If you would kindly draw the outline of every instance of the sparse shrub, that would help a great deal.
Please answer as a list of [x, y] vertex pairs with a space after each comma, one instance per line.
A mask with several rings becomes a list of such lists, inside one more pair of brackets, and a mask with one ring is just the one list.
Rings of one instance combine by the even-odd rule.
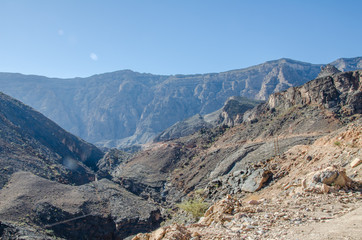
[[334, 144], [335, 146], [340, 147], [341, 146], [341, 142], [339, 141], [335, 141]]
[[202, 217], [209, 206], [202, 198], [197, 198], [195, 199], [191, 199], [184, 201], [176, 206], [180, 207], [179, 208], [192, 215], [193, 217], [196, 221], [201, 217]]

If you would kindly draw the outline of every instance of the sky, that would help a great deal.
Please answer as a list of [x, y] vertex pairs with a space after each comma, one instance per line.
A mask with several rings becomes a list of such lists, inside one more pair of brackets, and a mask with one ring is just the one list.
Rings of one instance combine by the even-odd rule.
[[80, 77], [126, 69], [155, 74], [187, 74], [219, 72], [247, 67], [268, 61], [283, 58], [289, 58], [310, 63], [323, 64], [331, 62], [339, 58], [362, 56], [362, 1], [358, 0], [251, 0], [97, 0], [0, 0], [0, 72], [13, 72], [63, 78]]

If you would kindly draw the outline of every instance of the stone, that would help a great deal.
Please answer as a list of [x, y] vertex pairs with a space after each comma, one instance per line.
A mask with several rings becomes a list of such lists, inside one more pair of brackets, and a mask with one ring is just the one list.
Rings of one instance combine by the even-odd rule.
[[350, 183], [352, 181], [347, 176], [345, 172], [345, 169], [341, 168], [337, 168], [336, 166], [331, 166], [333, 167], [328, 167], [323, 170], [316, 172], [313, 177], [313, 181], [317, 183], [322, 183], [330, 186], [334, 185], [335, 186], [343, 187]]
[[255, 199], [248, 201], [248, 204], [253, 205], [258, 205], [261, 203], [257, 200], [253, 200]]
[[358, 158], [355, 158], [351, 163], [351, 165], [350, 163], [351, 168], [355, 168], [356, 167], [362, 163], [362, 159]]
[[263, 184], [267, 181], [272, 174], [270, 171], [262, 169], [257, 169], [249, 176], [247, 178], [242, 187], [242, 190], [248, 192], [253, 192], [257, 191], [262, 188]]

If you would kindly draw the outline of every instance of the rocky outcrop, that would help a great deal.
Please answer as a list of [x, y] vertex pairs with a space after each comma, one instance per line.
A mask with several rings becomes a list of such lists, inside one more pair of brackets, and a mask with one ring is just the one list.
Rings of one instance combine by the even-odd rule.
[[234, 126], [235, 124], [239, 124], [242, 122], [244, 113], [248, 110], [252, 109], [253, 108], [260, 103], [262, 102], [249, 99], [243, 97], [239, 97], [233, 96], [228, 99], [221, 110], [221, 113], [219, 117], [218, 124], [226, 125], [230, 127]]
[[321, 71], [318, 75], [317, 78], [325, 77], [328, 76], [338, 73], [342, 72], [335, 67], [335, 66], [329, 64], [325, 66], [323, 66], [321, 67]]
[[213, 125], [205, 121], [203, 117], [199, 114], [196, 114], [196, 115], [183, 121], [179, 122], [178, 122], [165, 130], [156, 137], [153, 141], [156, 142], [165, 141], [175, 139], [189, 135], [194, 133], [199, 130], [203, 128], [209, 128], [213, 127]]
[[132, 154], [130, 153], [125, 152], [121, 150], [115, 149], [117, 148], [112, 148], [106, 152], [102, 159], [99, 160], [97, 164], [98, 171], [97, 172], [97, 177], [100, 178], [106, 177], [107, 178], [111, 178], [111, 172], [116, 168], [123, 162], [130, 158]]
[[292, 87], [285, 91], [271, 95], [265, 104], [244, 114], [244, 121], [253, 121], [264, 111], [274, 111], [277, 109], [288, 109], [292, 107], [311, 105], [318, 105], [336, 114], [340, 114], [344, 116], [349, 116], [362, 113], [362, 104], [360, 100], [362, 97], [362, 80], [361, 71], [356, 71], [350, 72], [341, 73], [330, 76], [315, 79], [300, 87]]
[[[124, 146], [148, 142], [164, 130], [177, 122], [198, 114], [204, 115], [220, 109], [228, 98], [232, 96], [241, 96], [254, 99], [266, 100], [271, 93], [281, 91], [292, 86], [297, 86], [301, 85], [317, 76], [321, 65], [317, 65], [295, 61], [290, 59], [273, 60], [253, 67], [225, 72], [193, 75], [183, 75], [163, 76], [137, 73], [127, 70], [97, 75], [86, 78], [64, 79], [51, 79], [43, 77], [4, 73], [0, 74], [0, 90], [28, 104], [59, 124], [63, 128], [79, 136], [88, 141], [107, 147]], [[347, 60], [349, 68], [357, 69], [359, 65]]]

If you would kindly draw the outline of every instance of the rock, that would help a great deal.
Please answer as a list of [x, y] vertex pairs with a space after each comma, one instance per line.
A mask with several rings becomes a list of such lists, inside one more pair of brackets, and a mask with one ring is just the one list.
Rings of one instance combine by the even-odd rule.
[[317, 183], [322, 183], [331, 186], [336, 186], [343, 187], [350, 183], [352, 181], [347, 176], [345, 172], [345, 169], [333, 166], [331, 167], [327, 167], [326, 169], [316, 172], [313, 176], [313, 181]]
[[248, 204], [253, 205], [259, 205], [260, 203], [260, 202], [254, 199], [249, 201], [248, 200]]
[[356, 167], [362, 163], [362, 159], [358, 158], [355, 158], [351, 163], [351, 165], [350, 163], [351, 168], [355, 168]]
[[257, 169], [249, 176], [247, 178], [242, 187], [242, 190], [248, 192], [253, 192], [258, 191], [269, 178], [272, 174], [270, 171], [261, 169]]
[[173, 239], [182, 240], [187, 240], [191, 239], [191, 232], [187, 230], [187, 228], [183, 226], [177, 224], [173, 224], [173, 225], [165, 227], [163, 227], [151, 233], [141, 234], [136, 235], [132, 240], [162, 240], [160, 239], [169, 240]]
[[[226, 221], [230, 221], [230, 214], [233, 214], [234, 212], [238, 212], [240, 211], [241, 203], [238, 199], [232, 197], [232, 196], [228, 195], [226, 198], [216, 203], [209, 208], [205, 213], [203, 218], [199, 220], [200, 225], [201, 224], [209, 225], [212, 223], [223, 223]], [[229, 215], [227, 216], [224, 215]]]
[[336, 68], [335, 66], [328, 64], [327, 65], [323, 67], [322, 65], [321, 70], [321, 72], [319, 73], [317, 78], [325, 77], [331, 75], [341, 72], [341, 71]]

